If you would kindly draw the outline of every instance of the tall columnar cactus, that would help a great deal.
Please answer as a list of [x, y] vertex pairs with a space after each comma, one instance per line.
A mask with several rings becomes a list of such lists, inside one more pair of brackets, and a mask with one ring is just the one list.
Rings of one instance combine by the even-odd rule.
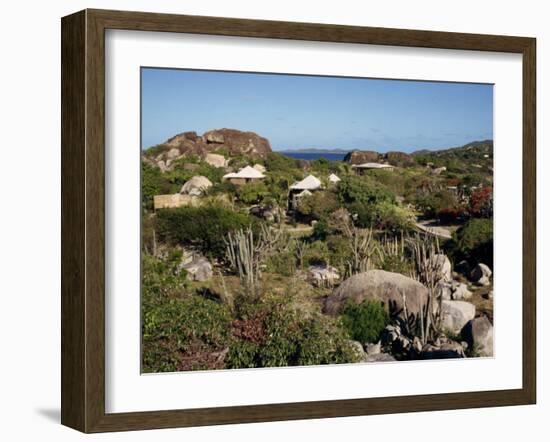
[[250, 227], [244, 230], [242, 229], [228, 233], [226, 240], [226, 257], [232, 269], [238, 274], [242, 284], [248, 296], [254, 297], [258, 295], [259, 284], [261, 276], [261, 269], [266, 258], [277, 251], [287, 243], [285, 233], [281, 228], [275, 229], [262, 225], [260, 230], [256, 235]]
[[408, 240], [412, 253], [414, 264], [414, 268], [411, 276], [423, 284], [428, 290], [428, 298], [424, 310], [420, 312], [421, 334], [423, 344], [440, 332], [441, 313], [441, 308], [442, 298], [437, 296], [437, 286], [439, 282], [443, 277], [443, 262], [435, 256], [440, 254], [439, 243], [437, 237], [430, 235], [417, 236]]

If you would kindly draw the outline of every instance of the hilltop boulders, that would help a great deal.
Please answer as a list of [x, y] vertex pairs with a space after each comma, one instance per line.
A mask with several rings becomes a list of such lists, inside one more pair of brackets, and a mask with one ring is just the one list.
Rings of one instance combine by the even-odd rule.
[[366, 272], [354, 275], [344, 281], [326, 298], [323, 310], [329, 314], [339, 314], [348, 302], [360, 303], [365, 300], [377, 300], [383, 303], [386, 309], [392, 314], [403, 315], [403, 296], [405, 297], [408, 314], [418, 315], [428, 298], [428, 289], [417, 281], [401, 274], [380, 270], [370, 270]]
[[374, 151], [351, 151], [344, 157], [344, 161], [350, 164], [354, 165], [372, 162], [378, 162], [381, 156], [378, 152]]
[[394, 166], [401, 167], [406, 167], [411, 166], [415, 164], [414, 158], [410, 155], [406, 153], [397, 151], [390, 151], [385, 154], [385, 160], [389, 163]]
[[230, 156], [236, 156], [245, 155], [252, 158], [264, 158], [272, 151], [269, 141], [255, 133], [224, 128], [209, 131], [200, 136], [195, 132], [183, 132], [172, 137], [153, 149], [144, 152], [143, 159], [150, 164], [155, 165], [163, 171], [170, 170], [177, 159], [196, 155], [215, 167], [227, 167], [227, 159], [219, 152], [223, 152]]

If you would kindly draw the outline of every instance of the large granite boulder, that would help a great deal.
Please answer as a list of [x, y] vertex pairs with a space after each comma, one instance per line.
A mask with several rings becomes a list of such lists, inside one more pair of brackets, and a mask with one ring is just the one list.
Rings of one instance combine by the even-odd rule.
[[441, 303], [441, 324], [443, 328], [453, 333], [459, 334], [466, 323], [474, 318], [476, 310], [474, 305], [468, 302], [463, 301], [443, 300]]
[[406, 153], [397, 151], [390, 151], [385, 154], [385, 158], [388, 163], [395, 166], [400, 167], [404, 167], [413, 166], [415, 163], [414, 158], [410, 155]]
[[343, 160], [350, 164], [354, 165], [366, 163], [371, 162], [378, 162], [380, 158], [380, 154], [375, 151], [354, 151], [347, 153]]
[[224, 168], [226, 167], [228, 162], [224, 156], [219, 154], [207, 153], [204, 159], [206, 163], [214, 167], [219, 168]]
[[230, 156], [246, 155], [252, 157], [259, 158], [264, 158], [272, 151], [268, 140], [260, 136], [253, 132], [243, 132], [238, 130], [225, 128], [213, 130], [206, 132], [203, 136], [206, 140], [207, 144], [214, 144], [216, 149], [223, 148], [228, 151]]
[[180, 191], [180, 193], [189, 195], [194, 196], [199, 196], [203, 194], [206, 190], [212, 186], [212, 182], [207, 178], [203, 176], [194, 176], [183, 185]]
[[348, 302], [360, 303], [365, 300], [376, 300], [381, 302], [392, 315], [403, 315], [403, 294], [405, 297], [408, 314], [418, 315], [427, 302], [428, 292], [427, 288], [417, 281], [403, 275], [382, 270], [369, 270], [369, 271], [355, 275], [342, 282], [325, 301], [323, 312], [330, 314], [339, 314]]
[[483, 316], [470, 320], [463, 328], [461, 334], [463, 339], [467, 342], [469, 346], [481, 356], [488, 357], [493, 356], [493, 327], [487, 316]]

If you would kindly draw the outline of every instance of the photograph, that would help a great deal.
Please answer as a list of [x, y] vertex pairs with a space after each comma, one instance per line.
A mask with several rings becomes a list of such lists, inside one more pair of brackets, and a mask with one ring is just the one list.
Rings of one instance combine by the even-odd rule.
[[150, 373], [380, 363], [493, 357], [493, 92], [494, 84], [271, 73], [140, 67], [141, 132], [141, 373]]

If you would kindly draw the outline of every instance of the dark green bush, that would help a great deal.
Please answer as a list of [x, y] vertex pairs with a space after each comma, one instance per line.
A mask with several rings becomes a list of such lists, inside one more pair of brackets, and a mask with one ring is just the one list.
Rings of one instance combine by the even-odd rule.
[[145, 253], [142, 254], [142, 305], [144, 308], [164, 302], [171, 298], [180, 297], [185, 294], [187, 286], [187, 272], [180, 267], [181, 257], [181, 251], [174, 250], [167, 253], [169, 255], [164, 259], [157, 258]]
[[300, 199], [297, 209], [298, 214], [309, 219], [318, 220], [325, 218], [331, 213], [340, 207], [340, 204], [337, 196], [334, 192], [328, 191], [318, 191], [309, 196]]
[[142, 161], [141, 164], [141, 182], [142, 206], [147, 210], [153, 210], [153, 197], [156, 195], [171, 193], [173, 189], [171, 184], [163, 175], [159, 168], [153, 166], [146, 162]]
[[360, 203], [369, 204], [384, 202], [395, 203], [395, 195], [384, 186], [369, 176], [354, 177], [356, 176], [346, 176], [339, 182], [338, 189], [338, 194], [342, 202], [346, 204]]
[[360, 227], [368, 228], [371, 227], [378, 229], [386, 230], [392, 232], [403, 232], [413, 227], [414, 217], [407, 209], [388, 202], [381, 202], [372, 204], [356, 203], [350, 205], [349, 210], [355, 217], [355, 223]]
[[224, 238], [228, 232], [247, 227], [251, 222], [250, 217], [245, 214], [236, 212], [232, 210], [216, 206], [204, 206], [202, 207], [183, 207], [172, 209], [162, 209], [157, 212], [157, 231], [161, 240], [174, 244], [178, 244], [186, 246], [196, 246], [204, 253], [210, 256], [219, 258], [224, 256], [225, 250]]
[[464, 259], [468, 260], [472, 265], [481, 262], [493, 267], [493, 219], [475, 218], [470, 220], [453, 234], [453, 239], [449, 247], [456, 261]]
[[227, 347], [229, 341], [231, 318], [227, 307], [216, 302], [197, 295], [192, 295], [181, 299], [173, 299], [158, 305], [151, 306], [143, 311], [143, 368], [145, 372], [163, 372], [167, 371], [223, 368], [223, 362], [218, 359], [217, 354]]
[[362, 343], [374, 343], [378, 341], [381, 333], [389, 323], [389, 317], [383, 306], [380, 302], [367, 300], [359, 304], [349, 303], [344, 309], [342, 316], [342, 321], [345, 328], [348, 332], [352, 339], [356, 340]]
[[292, 250], [279, 253], [271, 255], [267, 260], [266, 265], [266, 271], [270, 273], [276, 273], [285, 276], [291, 276], [295, 274], [296, 270], [296, 258], [293, 251]]
[[334, 319], [316, 313], [306, 318], [293, 308], [289, 300], [275, 297], [263, 301], [254, 307], [241, 319], [234, 322], [233, 340], [230, 347], [226, 362], [228, 368], [264, 367], [270, 367], [357, 362], [357, 356], [350, 344], [344, 331]]
[[271, 172], [286, 172], [290, 169], [298, 168], [299, 164], [297, 160], [275, 152], [269, 152], [265, 160], [265, 165], [267, 169]]

